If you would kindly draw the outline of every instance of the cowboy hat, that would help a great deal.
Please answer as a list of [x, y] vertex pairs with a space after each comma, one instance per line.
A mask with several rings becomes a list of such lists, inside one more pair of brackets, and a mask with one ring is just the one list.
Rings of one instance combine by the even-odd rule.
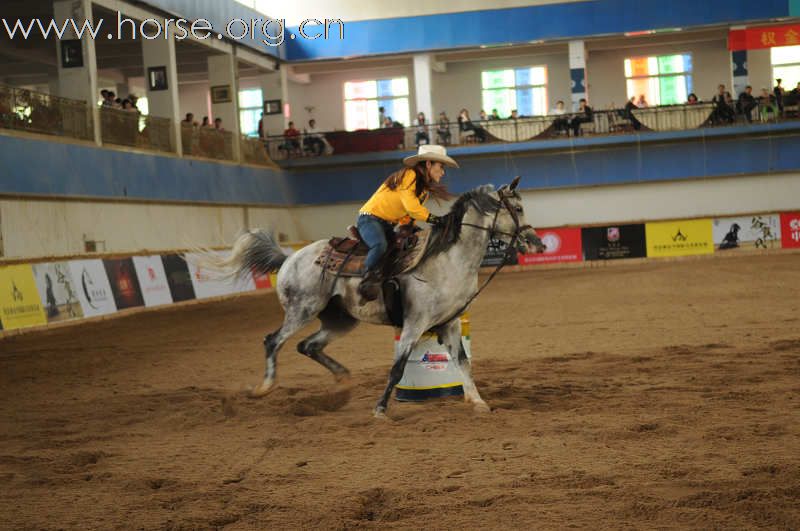
[[405, 158], [403, 161], [406, 166], [411, 167], [415, 166], [419, 161], [429, 161], [444, 163], [446, 166], [458, 168], [459, 167], [455, 160], [448, 156], [447, 156], [445, 147], [438, 145], [428, 145], [424, 144], [419, 146], [418, 153], [414, 155]]

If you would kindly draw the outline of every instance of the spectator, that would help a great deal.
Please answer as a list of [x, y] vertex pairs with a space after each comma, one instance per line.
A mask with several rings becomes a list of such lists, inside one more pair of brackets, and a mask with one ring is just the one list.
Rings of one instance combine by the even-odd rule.
[[476, 126], [472, 122], [466, 109], [462, 109], [458, 117], [459, 129], [462, 133], [472, 131], [477, 140], [482, 143], [486, 142], [487, 136], [486, 130], [482, 127]]
[[554, 119], [553, 126], [556, 132], [560, 133], [564, 132], [568, 134], [569, 126], [569, 121], [564, 115], [566, 114], [565, 105], [563, 100], [558, 100], [554, 109], [551, 110], [551, 115], [558, 116], [558, 118]]
[[385, 114], [385, 108], [381, 106], [380, 108], [379, 106], [379, 128], [391, 127], [386, 125], [387, 121], [387, 117]]
[[103, 107], [110, 107], [113, 105], [113, 101], [109, 97], [109, 91], [104, 89], [102, 90], [101, 91], [101, 96], [102, 100], [101, 105]]
[[779, 78], [775, 80], [777, 81], [776, 85], [773, 90], [773, 93], [775, 98], [775, 102], [777, 106], [779, 114], [782, 116], [784, 111], [784, 90], [781, 84], [783, 80]]
[[125, 99], [122, 103], [122, 109], [129, 112], [138, 112], [138, 110], [137, 110], [129, 99]]
[[438, 144], [443, 145], [450, 145], [451, 139], [450, 122], [445, 112], [440, 112], [439, 119], [437, 127], [437, 136]]
[[712, 121], [717, 124], [730, 124], [734, 122], [735, 118], [735, 112], [729, 102], [732, 100], [730, 93], [725, 90], [725, 85], [721, 83], [718, 87], [718, 92], [712, 99], [712, 103], [714, 103], [715, 107], [711, 117]]
[[424, 140], [424, 144], [430, 144], [430, 141], [427, 129], [426, 119], [423, 112], [419, 112], [417, 118], [415, 125], [417, 127], [416, 131], [415, 142], [418, 147]]
[[187, 113], [184, 120], [181, 123], [182, 127], [196, 127], [196, 122], [194, 122], [194, 117], [193, 113]]
[[286, 149], [291, 150], [300, 150], [300, 144], [298, 139], [301, 133], [294, 126], [294, 122], [290, 121], [287, 128], [284, 132], [285, 143], [284, 145]]
[[633, 113], [633, 109], [639, 108], [635, 101], [635, 96], [632, 96], [626, 104], [623, 111], [623, 117], [629, 120], [635, 131], [641, 130], [641, 124], [638, 120]]
[[217, 117], [214, 121], [214, 128], [218, 131], [222, 132], [226, 130], [222, 126], [222, 119]]
[[141, 112], [138, 108], [138, 97], [132, 94], [128, 94], [128, 99], [135, 110], [140, 114], [141, 114]]
[[759, 98], [759, 103], [761, 119], [762, 121], [766, 121], [770, 118], [769, 114], [772, 113], [772, 117], [775, 118], [777, 113], [775, 102], [774, 94], [770, 94], [766, 88], [762, 88], [761, 95]]
[[636, 102], [637, 107], [640, 108], [645, 108], [649, 106], [645, 98], [645, 94], [640, 94], [640, 96], [638, 102]]
[[382, 123], [382, 127], [385, 128], [392, 128], [394, 123], [390, 116], [385, 116]]
[[498, 120], [502, 119], [500, 117], [497, 109], [493, 109], [492, 112], [493, 113], [489, 116], [489, 120]]
[[689, 105], [694, 105], [699, 103], [698, 97], [694, 93], [690, 93], [688, 96], [687, 103]]
[[800, 104], [800, 82], [798, 82], [795, 88], [785, 95], [784, 100], [784, 105], [789, 106], [796, 105]]
[[202, 119], [202, 123], [200, 127], [202, 128], [211, 127], [210, 121], [208, 116], [204, 116]]
[[488, 121], [488, 117], [485, 111], [486, 110], [481, 109], [479, 116], [480, 122], [484, 122]]
[[332, 153], [333, 149], [323, 134], [316, 127], [316, 122], [314, 119], [310, 119], [308, 123], [308, 127], [306, 130], [306, 136], [304, 142], [317, 157], [324, 152], [328, 154]]
[[752, 94], [752, 86], [748, 85], [745, 89], [739, 96], [737, 104], [737, 110], [741, 115], [742, 113], [748, 122], [752, 122], [751, 111], [757, 107], [757, 103], [755, 98]]
[[[257, 130], [259, 139], [266, 142], [267, 136], [267, 132], [265, 122], [265, 116], [264, 112], [261, 112]], [[207, 120], [207, 118], [204, 118], [204, 127]]]
[[582, 123], [592, 123], [594, 119], [592, 107], [588, 106], [587, 101], [584, 97], [579, 100], [579, 107], [577, 115], [573, 117], [570, 123], [570, 126], [573, 131], [574, 136], [579, 136], [580, 132], [580, 127]]
[[519, 117], [518, 113], [517, 109], [513, 109], [511, 112], [511, 114], [509, 117], [509, 119], [511, 119], [515, 120], [520, 118], [520, 115]]

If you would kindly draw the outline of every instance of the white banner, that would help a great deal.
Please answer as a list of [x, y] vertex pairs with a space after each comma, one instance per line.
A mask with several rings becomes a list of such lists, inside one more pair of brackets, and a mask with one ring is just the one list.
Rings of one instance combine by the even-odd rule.
[[744, 249], [766, 248], [781, 248], [781, 232], [780, 219], [778, 215], [758, 215], [754, 216], [733, 217], [713, 219], [713, 239], [716, 249], [722, 251], [739, 248]]
[[84, 260], [70, 261], [69, 266], [72, 278], [84, 315], [88, 317], [113, 313], [117, 310], [113, 295], [102, 260], [97, 259], [93, 260]]
[[140, 286], [142, 296], [147, 307], [169, 304], [173, 302], [162, 261], [160, 255], [153, 255], [151, 256], [134, 256], [133, 259], [134, 266]]
[[[214, 272], [206, 270], [196, 265], [199, 255], [188, 253], [186, 259], [196, 296], [199, 299], [226, 295], [255, 290], [255, 284], [251, 274], [244, 281], [234, 280], [219, 280], [218, 275]], [[230, 251], [216, 251], [216, 254], [226, 257], [230, 255]]]
[[67, 261], [54, 263], [41, 263], [32, 265], [32, 269], [45, 313], [49, 322], [54, 322], [83, 317], [83, 313], [78, 296], [78, 286], [74, 284]]

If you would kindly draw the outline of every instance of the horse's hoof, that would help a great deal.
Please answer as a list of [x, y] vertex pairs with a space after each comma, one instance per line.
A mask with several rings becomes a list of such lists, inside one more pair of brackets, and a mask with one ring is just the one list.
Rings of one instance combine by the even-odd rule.
[[491, 408], [484, 402], [478, 402], [480, 403], [475, 403], [473, 407], [475, 412], [481, 414], [491, 413]]
[[275, 384], [270, 384], [266, 385], [263, 383], [251, 390], [250, 395], [253, 398], [260, 398], [265, 396], [272, 392], [275, 388]]
[[375, 408], [374, 413], [374, 418], [381, 420], [388, 420], [388, 418], [385, 413], [385, 407], [380, 407], [380, 406]]
[[351, 375], [349, 371], [334, 375], [336, 383], [349, 383], [351, 380]]

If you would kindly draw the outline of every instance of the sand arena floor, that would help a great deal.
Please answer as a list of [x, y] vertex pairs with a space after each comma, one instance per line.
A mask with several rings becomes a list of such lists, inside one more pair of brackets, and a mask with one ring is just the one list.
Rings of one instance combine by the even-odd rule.
[[654, 528], [800, 528], [800, 254], [784, 254], [730, 259], [641, 264], [607, 268], [538, 271], [501, 275], [472, 307], [475, 381], [494, 412], [479, 416], [457, 398], [423, 405], [390, 403], [389, 422], [375, 421], [370, 413], [386, 379], [392, 352], [392, 330], [363, 325], [327, 350], [354, 372], [351, 387], [336, 387], [326, 370], [294, 352], [298, 336], [279, 355], [279, 389], [263, 400], [248, 399], [242, 390], [258, 381], [263, 369], [262, 336], [280, 324], [282, 313], [272, 293], [166, 310], [0, 339], [0, 527], [8, 529], [188, 529], [407, 528], [411, 529]]

